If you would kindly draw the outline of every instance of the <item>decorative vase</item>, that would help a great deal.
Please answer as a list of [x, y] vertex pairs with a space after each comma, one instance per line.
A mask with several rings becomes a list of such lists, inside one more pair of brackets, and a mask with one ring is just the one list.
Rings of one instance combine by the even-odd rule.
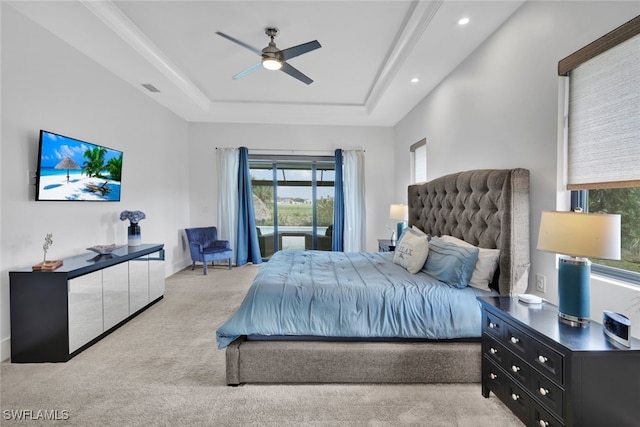
[[134, 223], [130, 223], [132, 224], [128, 227], [128, 246], [137, 246], [141, 245], [141, 229], [139, 225]]

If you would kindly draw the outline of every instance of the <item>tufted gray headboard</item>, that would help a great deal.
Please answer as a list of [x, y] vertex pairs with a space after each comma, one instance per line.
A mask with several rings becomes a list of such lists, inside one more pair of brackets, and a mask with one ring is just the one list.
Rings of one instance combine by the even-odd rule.
[[480, 247], [492, 249], [500, 249], [499, 270], [497, 289], [501, 295], [515, 295], [526, 291], [530, 261], [529, 256], [529, 171], [525, 169], [489, 169], [466, 171], [444, 176], [423, 184], [410, 185], [408, 189], [409, 226], [415, 226], [434, 236], [451, 235]]

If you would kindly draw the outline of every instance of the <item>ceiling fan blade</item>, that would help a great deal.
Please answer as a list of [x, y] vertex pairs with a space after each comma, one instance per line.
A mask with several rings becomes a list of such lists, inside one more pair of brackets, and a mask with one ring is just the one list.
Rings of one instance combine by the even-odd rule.
[[319, 48], [321, 47], [320, 43], [316, 40], [309, 42], [281, 50], [280, 53], [283, 61], [286, 61], [290, 59], [303, 54]]
[[239, 79], [246, 76], [247, 75], [256, 71], [261, 68], [262, 68], [262, 63], [258, 63], [236, 74], [232, 77], [234, 80]]
[[285, 62], [283, 62], [282, 65], [281, 71], [282, 71], [308, 85], [312, 83], [314, 81], [313, 80], [292, 66]]
[[220, 36], [229, 40], [253, 52], [259, 55], [262, 55], [262, 50], [249, 45], [243, 42], [232, 37], [221, 32], [217, 31], [216, 34], [220, 35]]

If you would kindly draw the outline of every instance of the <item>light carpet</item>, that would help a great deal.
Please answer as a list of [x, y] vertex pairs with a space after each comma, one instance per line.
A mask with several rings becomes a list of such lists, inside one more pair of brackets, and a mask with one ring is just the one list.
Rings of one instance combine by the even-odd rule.
[[[216, 348], [215, 329], [237, 309], [259, 267], [249, 265], [231, 270], [217, 266], [204, 276], [200, 267], [193, 271], [189, 268], [167, 278], [165, 298], [114, 332], [66, 363], [20, 364], [2, 363], [0, 380], [2, 417], [0, 425], [131, 426], [233, 426], [237, 425], [274, 426], [384, 426], [388, 425], [453, 426], [522, 426], [519, 420], [492, 394], [488, 400], [482, 397], [480, 384], [386, 385], [382, 384], [262, 385], [226, 386], [224, 351]], [[14, 419], [21, 414], [29, 419], [20, 421]]]

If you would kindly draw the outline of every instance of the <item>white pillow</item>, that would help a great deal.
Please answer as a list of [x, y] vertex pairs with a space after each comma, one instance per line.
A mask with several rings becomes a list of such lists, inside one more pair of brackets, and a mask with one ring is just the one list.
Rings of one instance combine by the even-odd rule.
[[421, 235], [427, 235], [424, 231], [418, 228], [417, 226], [413, 225], [411, 228], [412, 230]]
[[426, 234], [420, 235], [414, 231], [409, 229], [406, 229], [398, 243], [396, 245], [394, 253], [393, 262], [404, 267], [409, 272], [414, 274], [420, 271], [424, 265], [428, 255], [429, 250], [429, 246]]
[[[491, 249], [479, 248], [478, 258], [470, 280], [469, 285], [481, 290], [488, 291], [492, 290], [489, 286], [492, 280], [498, 265], [500, 252], [500, 249]], [[444, 235], [440, 238], [447, 242], [453, 243], [463, 247], [477, 247], [456, 237]]]

